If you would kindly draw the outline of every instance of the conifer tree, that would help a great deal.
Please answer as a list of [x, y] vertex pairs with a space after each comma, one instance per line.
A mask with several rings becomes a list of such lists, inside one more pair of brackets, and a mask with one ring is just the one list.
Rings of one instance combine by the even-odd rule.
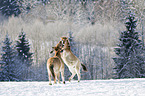
[[18, 5], [16, 0], [0, 0], [0, 11], [4, 16], [8, 17], [12, 15], [17, 16], [18, 16], [21, 12]]
[[30, 52], [30, 45], [28, 41], [27, 39], [26, 41], [26, 35], [23, 31], [22, 29], [22, 31], [18, 38], [20, 39], [17, 41], [16, 48], [18, 53], [18, 57], [24, 62], [28, 65], [26, 66], [30, 66], [32, 63], [32, 57], [33, 53]]
[[132, 13], [131, 12], [127, 18], [126, 17], [127, 21], [125, 23], [126, 27], [126, 31], [121, 32], [119, 40], [120, 42], [120, 43], [116, 45], [119, 47], [115, 48], [115, 53], [119, 56], [115, 58], [113, 58], [113, 59], [116, 64], [116, 67], [113, 69], [115, 69], [117, 74], [117, 78], [135, 78], [144, 77], [145, 75], [144, 76], [145, 69], [143, 68], [144, 64], [144, 60], [143, 53], [144, 53], [142, 43], [140, 39], [139, 38], [139, 34], [135, 29], [137, 26], [136, 22], [138, 21], [135, 19], [135, 15]]
[[3, 51], [1, 59], [2, 60], [1, 63], [0, 67], [1, 65], [0, 80], [3, 81], [8, 81], [17, 80], [16, 75], [14, 73], [15, 64], [14, 63], [15, 51], [13, 47], [12, 45], [11, 47], [12, 42], [10, 40], [8, 36], [8, 34], [7, 34], [5, 39], [3, 43], [4, 45], [2, 47], [2, 53]]

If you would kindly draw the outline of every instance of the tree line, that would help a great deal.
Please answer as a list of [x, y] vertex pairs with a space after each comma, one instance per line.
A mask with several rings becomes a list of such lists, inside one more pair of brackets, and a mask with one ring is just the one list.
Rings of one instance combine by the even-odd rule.
[[[116, 57], [112, 58], [113, 59], [115, 63], [115, 67], [112, 67], [115, 71], [112, 78], [141, 78], [145, 77], [145, 49], [141, 39], [140, 38], [139, 32], [135, 30], [137, 26], [137, 19], [136, 19], [134, 14], [130, 12], [128, 18], [127, 16], [125, 24], [126, 28], [126, 31], [122, 31], [120, 34], [119, 41], [121, 42], [117, 43], [117, 46], [119, 47], [115, 47], [114, 52], [116, 53]], [[2, 50], [0, 64], [0, 81], [13, 81], [29, 80], [28, 77], [28, 73], [29, 75], [31, 70], [30, 67], [33, 63], [33, 53], [30, 52], [30, 46], [29, 42], [26, 38], [26, 34], [22, 30], [19, 36], [18, 37], [18, 41], [16, 41], [16, 44], [12, 45], [12, 42], [7, 34], [4, 41], [2, 43]], [[92, 78], [90, 79], [95, 79], [97, 75], [93, 75], [96, 74], [98, 74], [96, 70], [97, 70], [93, 64], [89, 65], [87, 65], [89, 72], [82, 75], [82, 78], [85, 79]], [[81, 58], [79, 52], [80, 52], [78, 48], [79, 48], [75, 42], [71, 32], [69, 32], [69, 40], [72, 47], [72, 49], [71, 49], [76, 56]], [[67, 76], [67, 78], [70, 74], [68, 69], [65, 65], [65, 76]], [[89, 60], [89, 63], [92, 63], [92, 60], [94, 60], [93, 53], [92, 55], [88, 55], [90, 54], [88, 52], [86, 56], [91, 56], [91, 60]], [[99, 74], [102, 74], [103, 77], [104, 71], [103, 67], [104, 67], [101, 63], [101, 71]], [[48, 73], [45, 70], [46, 74], [42, 74], [42, 75], [46, 75]], [[46, 65], [43, 66], [46, 67]], [[31, 79], [33, 77], [32, 75]], [[76, 76], [75, 79], [77, 79]], [[106, 73], [107, 75], [107, 70]]]

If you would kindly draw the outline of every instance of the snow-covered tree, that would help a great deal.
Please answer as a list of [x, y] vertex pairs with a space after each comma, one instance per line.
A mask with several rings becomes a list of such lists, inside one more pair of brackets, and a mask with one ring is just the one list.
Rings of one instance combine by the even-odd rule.
[[5, 39], [3, 43], [2, 50], [2, 55], [1, 60], [2, 60], [0, 64], [1, 69], [0, 72], [0, 80], [3, 81], [8, 81], [17, 80], [17, 78], [15, 74], [14, 73], [15, 64], [14, 63], [15, 51], [13, 47], [12, 45], [11, 47], [12, 42], [10, 40], [8, 36], [8, 34], [7, 34]]
[[16, 48], [18, 52], [18, 57], [24, 62], [26, 62], [27, 66], [30, 66], [32, 63], [32, 57], [33, 53], [30, 52], [30, 45], [28, 41], [27, 39], [26, 41], [26, 35], [23, 31], [23, 29], [21, 33], [19, 36], [19, 40], [17, 41]]
[[38, 0], [17, 0], [17, 3], [20, 7], [19, 8], [24, 16], [24, 14], [28, 14], [31, 9], [35, 7], [40, 3], [42, 3]]
[[18, 5], [16, 0], [0, 0], [0, 11], [4, 16], [8, 17], [12, 15], [17, 16], [18, 16], [21, 12]]
[[145, 65], [144, 60], [143, 52], [144, 54], [142, 43], [140, 39], [139, 38], [139, 31], [138, 33], [135, 29], [137, 25], [136, 23], [137, 21], [137, 19], [136, 19], [134, 14], [130, 12], [129, 16], [126, 19], [128, 20], [125, 22], [126, 28], [128, 30], [121, 32], [119, 40], [120, 40], [120, 43], [116, 45], [119, 47], [115, 48], [115, 52], [118, 56], [117, 58], [113, 58], [115, 63], [116, 63], [116, 67], [113, 69], [115, 69], [117, 74], [117, 78], [136, 78], [143, 77], [145, 76], [144, 74], [145, 70], [143, 66]]
[[37, 0], [39, 1], [44, 5], [48, 4], [50, 1], [51, 0]]

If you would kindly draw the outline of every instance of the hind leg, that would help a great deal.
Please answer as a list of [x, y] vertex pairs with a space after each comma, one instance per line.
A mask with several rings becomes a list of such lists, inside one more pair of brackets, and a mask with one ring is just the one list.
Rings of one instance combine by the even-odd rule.
[[52, 74], [48, 73], [49, 77], [49, 85], [52, 85], [51, 80], [51, 75]]
[[60, 83], [60, 73], [58, 71], [57, 76], [58, 83]]
[[52, 85], [51, 80], [51, 71], [50, 73], [49, 65], [47, 65], [47, 69], [49, 82], [49, 85]]
[[71, 78], [70, 76], [69, 81], [70, 82], [72, 78], [73, 80], [73, 78], [76, 74], [77, 73], [72, 73]]
[[62, 80], [65, 85], [65, 83], [64, 72], [63, 70], [61, 73]]
[[80, 73], [80, 68], [78, 67], [76, 67], [75, 71], [76, 71], [78, 77], [78, 81], [79, 83], [81, 78]]
[[71, 68], [69, 68], [69, 69], [72, 74], [70, 78], [69, 77], [69, 81], [70, 83], [71, 79], [73, 79], [76, 74], [75, 67]]
[[61, 60], [62, 63], [61, 64], [60, 73], [61, 71], [61, 76], [63, 83], [64, 84], [65, 84], [64, 71], [64, 62]]
[[56, 81], [57, 76], [55, 72], [54, 84], [58, 83]]

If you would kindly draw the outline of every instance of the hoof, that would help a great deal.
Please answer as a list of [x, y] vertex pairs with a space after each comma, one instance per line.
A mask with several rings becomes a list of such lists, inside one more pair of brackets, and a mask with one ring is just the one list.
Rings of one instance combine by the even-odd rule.
[[52, 83], [49, 83], [49, 85], [52, 85]]
[[78, 82], [80, 82], [79, 80]]
[[57, 82], [54, 82], [54, 84], [57, 84]]
[[71, 80], [72, 79], [69, 79], [69, 83]]
[[65, 81], [63, 81], [63, 84], [65, 84]]

